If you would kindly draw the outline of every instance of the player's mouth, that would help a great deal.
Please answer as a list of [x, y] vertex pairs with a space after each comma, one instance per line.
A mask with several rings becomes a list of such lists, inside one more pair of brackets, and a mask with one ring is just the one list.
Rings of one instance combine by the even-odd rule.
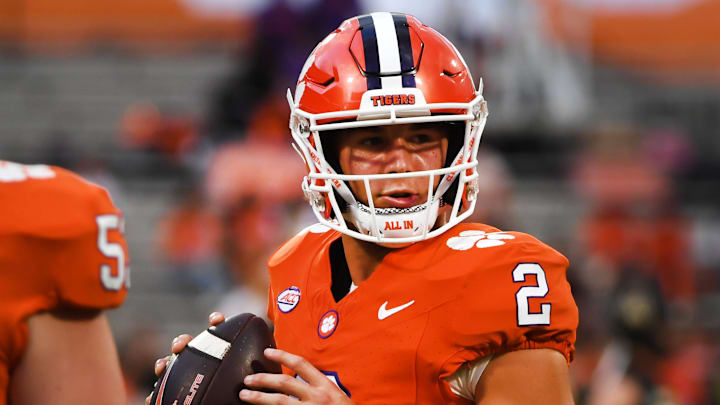
[[375, 205], [379, 208], [390, 208], [388, 207], [407, 208], [412, 207], [421, 203], [420, 198], [418, 194], [403, 190], [399, 191], [396, 191], [384, 193], [378, 197]]

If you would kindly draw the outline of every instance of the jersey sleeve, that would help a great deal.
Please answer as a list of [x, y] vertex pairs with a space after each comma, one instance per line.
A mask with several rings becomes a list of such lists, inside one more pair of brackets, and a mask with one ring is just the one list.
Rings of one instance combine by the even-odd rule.
[[99, 187], [92, 186], [86, 198], [87, 209], [85, 217], [79, 226], [78, 232], [71, 238], [49, 242], [49, 258], [53, 261], [50, 265], [60, 305], [86, 308], [101, 309], [115, 307], [121, 304], [126, 296], [129, 283], [129, 268], [127, 244], [123, 234], [124, 220], [121, 212], [114, 207], [107, 192]]
[[470, 265], [476, 268], [469, 274], [459, 295], [450, 308], [447, 327], [449, 332], [455, 334], [458, 344], [457, 351], [443, 365], [443, 376], [447, 377], [465, 362], [490, 355], [517, 350], [544, 348], [556, 350], [563, 354], [568, 363], [573, 359], [578, 319], [578, 312], [566, 275], [568, 261], [564, 256], [528, 235], [516, 234], [513, 240], [505, 240], [506, 246], [489, 247], [487, 252], [466, 258], [477, 262]]
[[24, 169], [29, 175], [20, 181], [0, 183], [0, 209], [5, 215], [0, 221], [0, 260], [9, 291], [4, 295], [14, 302], [44, 302], [36, 310], [43, 310], [58, 307], [75, 307], [91, 309], [103, 309], [120, 305], [125, 298], [129, 278], [127, 245], [123, 233], [123, 219], [121, 211], [115, 207], [107, 191], [71, 172], [61, 168], [44, 166], [43, 176], [33, 176], [28, 166], [14, 165], [18, 170]]

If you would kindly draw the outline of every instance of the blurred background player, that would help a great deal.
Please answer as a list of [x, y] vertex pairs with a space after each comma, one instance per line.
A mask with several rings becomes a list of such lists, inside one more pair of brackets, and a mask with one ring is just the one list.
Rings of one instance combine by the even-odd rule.
[[103, 311], [121, 305], [125, 298], [129, 281], [127, 248], [123, 234], [123, 216], [113, 204], [107, 191], [64, 169], [43, 165], [24, 165], [0, 160], [0, 404], [78, 404], [83, 403], [126, 404], [126, 394], [116, 348], [108, 321]]
[[[285, 375], [257, 374], [244, 379], [250, 389], [239, 393], [244, 402], [266, 404], [297, 399], [299, 403], [318, 404], [362, 403], [477, 404], [507, 403], [568, 404], [573, 402], [567, 365], [573, 358], [578, 315], [565, 274], [568, 262], [564, 256], [526, 233], [506, 232], [478, 223], [459, 223], [473, 213], [478, 191], [477, 150], [488, 113], [481, 86], [477, 91], [463, 58], [445, 37], [408, 14], [379, 12], [348, 19], [315, 47], [300, 73], [294, 99], [289, 93], [291, 133], [310, 171], [301, 184], [319, 223], [302, 231], [274, 253], [268, 262], [270, 281], [268, 316], [275, 326], [275, 337], [280, 351], [268, 351], [267, 356], [285, 365]], [[280, 393], [262, 393], [261, 389], [275, 390]]]

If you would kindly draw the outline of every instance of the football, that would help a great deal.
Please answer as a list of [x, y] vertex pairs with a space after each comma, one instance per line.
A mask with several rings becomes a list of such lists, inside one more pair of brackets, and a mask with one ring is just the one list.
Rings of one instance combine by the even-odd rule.
[[246, 375], [257, 373], [282, 373], [280, 365], [267, 359], [263, 353], [264, 349], [276, 347], [272, 334], [264, 320], [252, 314], [247, 313], [234, 316], [215, 326], [212, 326], [195, 337], [182, 352], [172, 357], [164, 372], [159, 378], [154, 388], [151, 401], [151, 405], [225, 405], [246, 404], [238, 398], [239, 391], [244, 388], [243, 380]]

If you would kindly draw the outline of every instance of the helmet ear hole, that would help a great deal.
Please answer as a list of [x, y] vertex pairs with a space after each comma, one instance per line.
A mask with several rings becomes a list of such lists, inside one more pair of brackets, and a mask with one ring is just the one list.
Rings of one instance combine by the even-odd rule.
[[459, 182], [459, 177], [461, 176], [456, 176], [449, 188], [445, 192], [441, 197], [440, 195], [440, 200], [442, 205], [452, 205], [455, 199]]
[[340, 129], [331, 130], [320, 132], [320, 140], [322, 144], [323, 152], [326, 161], [335, 172], [339, 174], [343, 174], [339, 161], [339, 155], [338, 140], [346, 134], [346, 130]]
[[452, 165], [452, 161], [462, 149], [464, 145], [465, 129], [465, 122], [449, 122], [445, 123], [438, 123], [446, 126], [446, 130], [448, 139], [448, 149], [446, 154], [445, 165], [444, 167], [448, 167]]
[[[465, 122], [447, 122], [445, 123], [438, 123], [439, 125], [443, 125], [447, 134], [448, 145], [444, 167], [449, 167], [453, 165], [453, 161], [460, 152], [464, 146]], [[456, 176], [451, 185], [440, 198], [441, 198], [441, 204], [453, 204], [456, 194], [459, 182], [458, 180], [460, 176]]]

